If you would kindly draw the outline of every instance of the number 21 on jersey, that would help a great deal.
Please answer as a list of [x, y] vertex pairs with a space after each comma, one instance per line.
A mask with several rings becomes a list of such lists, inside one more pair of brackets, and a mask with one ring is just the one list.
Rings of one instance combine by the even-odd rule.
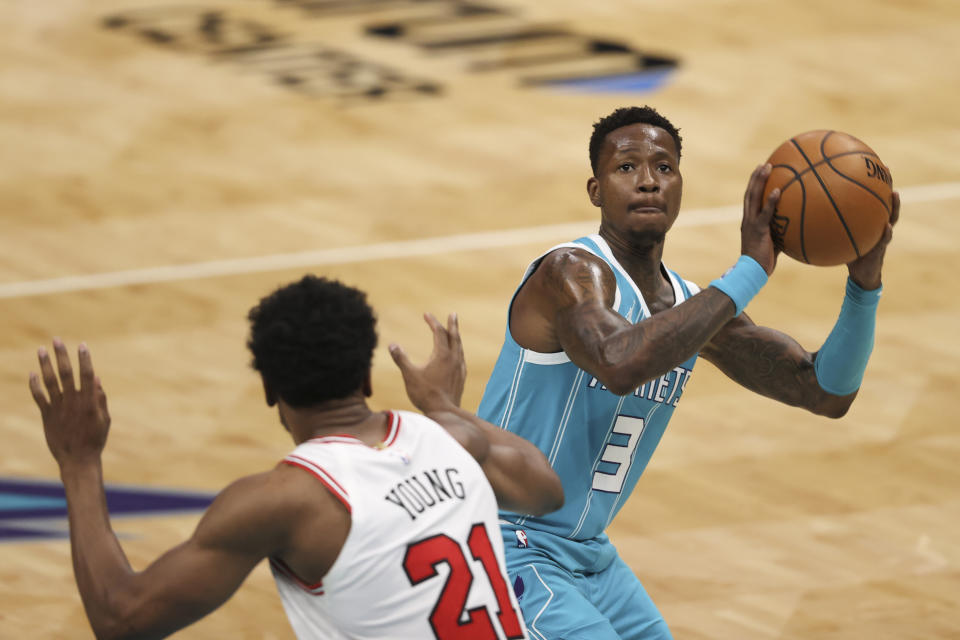
[[[478, 606], [467, 611], [467, 621], [461, 622], [474, 575], [460, 543], [445, 534], [438, 534], [408, 545], [403, 564], [406, 574], [412, 586], [438, 576], [437, 566], [444, 563], [449, 567], [449, 574], [429, 620], [437, 640], [460, 640], [467, 637], [473, 640], [499, 640], [495, 627], [487, 606]], [[507, 583], [498, 563], [486, 529], [482, 523], [476, 523], [471, 528], [467, 542], [471, 557], [480, 562], [497, 600], [496, 619], [508, 640], [524, 638], [522, 623], [510, 600]]]

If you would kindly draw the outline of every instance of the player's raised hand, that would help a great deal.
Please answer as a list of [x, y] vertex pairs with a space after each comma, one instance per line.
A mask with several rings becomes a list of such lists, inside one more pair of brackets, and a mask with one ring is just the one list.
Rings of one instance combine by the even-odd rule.
[[764, 269], [768, 275], [772, 274], [775, 267], [778, 254], [773, 242], [770, 226], [781, 193], [779, 189], [774, 189], [764, 201], [763, 192], [772, 168], [768, 163], [757, 167], [752, 174], [747, 186], [744, 197], [744, 208], [741, 226], [741, 253], [755, 259]]
[[893, 227], [899, 219], [900, 199], [898, 192], [894, 191], [892, 195], [892, 204], [890, 218], [883, 235], [875, 247], [870, 251], [847, 265], [850, 277], [857, 285], [866, 290], [875, 290], [882, 284], [881, 277], [881, 272], [887, 246], [892, 239]]
[[110, 422], [106, 396], [100, 383], [94, 372], [90, 353], [85, 344], [81, 344], [78, 350], [79, 374], [79, 390], [75, 384], [73, 371], [67, 348], [60, 339], [54, 339], [53, 343], [56, 362], [56, 372], [47, 349], [42, 348], [37, 351], [41, 374], [31, 373], [29, 379], [29, 389], [40, 410], [46, 439], [49, 449], [60, 466], [73, 462], [86, 462], [98, 459], [106, 443]]
[[445, 328], [432, 314], [426, 313], [423, 317], [431, 329], [434, 339], [433, 350], [427, 363], [420, 368], [412, 363], [402, 347], [392, 343], [389, 348], [392, 357], [401, 371], [408, 396], [413, 404], [423, 412], [446, 409], [459, 406], [463, 392], [466, 376], [466, 367], [456, 314], [451, 314]]

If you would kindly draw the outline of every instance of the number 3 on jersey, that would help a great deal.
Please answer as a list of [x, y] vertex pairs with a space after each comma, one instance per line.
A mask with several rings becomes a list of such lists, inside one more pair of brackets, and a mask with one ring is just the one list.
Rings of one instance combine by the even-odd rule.
[[[403, 565], [412, 586], [439, 575], [435, 567], [440, 564], [447, 564], [450, 572], [439, 598], [430, 616], [430, 623], [437, 640], [459, 640], [465, 638], [473, 640], [499, 640], [489, 612], [486, 606], [479, 606], [467, 611], [468, 619], [463, 623], [461, 619], [474, 576], [460, 544], [445, 534], [439, 534], [408, 545]], [[524, 634], [519, 617], [511, 602], [506, 581], [500, 569], [487, 532], [482, 523], [477, 523], [472, 526], [468, 539], [468, 546], [473, 558], [479, 561], [496, 597], [498, 609], [496, 617], [508, 640], [523, 638]]]
[[[619, 493], [623, 487], [633, 454], [639, 442], [644, 430], [645, 423], [643, 418], [622, 415], [618, 415], [614, 424], [611, 435], [603, 451], [600, 462], [615, 463], [617, 467], [615, 473], [608, 473], [597, 470], [593, 475], [592, 488], [595, 490], [612, 493]], [[614, 444], [610, 441], [615, 434], [629, 436], [626, 444]]]

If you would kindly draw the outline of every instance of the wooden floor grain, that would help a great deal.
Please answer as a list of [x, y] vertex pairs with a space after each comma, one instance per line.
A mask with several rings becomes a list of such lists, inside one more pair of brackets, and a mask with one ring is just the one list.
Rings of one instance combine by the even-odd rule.
[[[515, 72], [470, 73], [478, 54], [442, 53], [362, 35], [364, 26], [406, 15], [403, 1], [362, 14], [309, 19], [298, 9], [265, 0], [196, 2], [213, 10], [444, 84], [442, 95], [373, 100], [305, 94], [277, 84], [253, 68], [216, 59], [193, 37], [165, 45], [148, 42], [132, 28], [103, 28], [104, 17], [175, 5], [134, 0], [12, 0], [0, 9], [0, 288], [0, 477], [56, 478], [26, 383], [37, 349], [56, 334], [72, 345], [87, 340], [109, 395], [114, 422], [104, 464], [108, 483], [214, 492], [241, 474], [268, 469], [293, 446], [262, 398], [244, 346], [246, 310], [272, 288], [311, 270], [364, 288], [378, 312], [381, 341], [374, 368], [375, 408], [409, 407], [385, 346], [395, 340], [422, 359], [430, 349], [422, 311], [460, 313], [470, 370], [465, 404], [475, 408], [502, 341], [506, 304], [528, 260], [549, 246], [595, 228], [597, 215], [585, 195], [590, 124], [619, 105], [651, 103], [681, 127], [686, 200], [664, 256], [668, 266], [704, 285], [731, 265], [739, 252], [738, 207], [749, 172], [787, 137], [816, 127], [844, 130], [868, 142], [888, 165], [903, 196], [902, 216], [887, 258], [874, 354], [858, 399], [845, 419], [829, 422], [738, 389], [707, 363], [701, 363], [652, 463], [610, 533], [680, 639], [944, 639], [960, 637], [960, 422], [957, 418], [960, 238], [960, 92], [960, 6], [950, 0], [775, 3], [745, 0], [654, 3], [609, 0], [503, 1], [514, 19], [628, 43], [640, 51], [677, 57], [681, 64], [662, 88], [646, 94], [588, 93], [521, 87]], [[72, 576], [68, 544], [58, 541], [0, 544], [0, 638], [90, 638]], [[750, 306], [751, 317], [818, 349], [833, 324], [844, 292], [844, 268], [813, 268], [782, 258], [769, 284]], [[177, 638], [292, 638], [266, 567], [260, 566], [226, 606]], [[196, 515], [117, 520], [130, 561], [138, 568], [191, 533]]]

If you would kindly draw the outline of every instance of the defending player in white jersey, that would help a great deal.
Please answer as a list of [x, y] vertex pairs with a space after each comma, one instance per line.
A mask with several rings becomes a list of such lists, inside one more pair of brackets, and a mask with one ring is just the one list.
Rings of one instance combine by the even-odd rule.
[[79, 389], [65, 344], [54, 339], [56, 370], [46, 349], [38, 351], [41, 375], [30, 375], [30, 390], [41, 411], [47, 443], [59, 465], [66, 492], [75, 577], [92, 628], [99, 638], [161, 638], [203, 617], [227, 600], [261, 559], [269, 558], [285, 608], [299, 638], [483, 639], [502, 640], [527, 637], [514, 594], [507, 581], [496, 517], [497, 504], [518, 513], [543, 514], [562, 505], [562, 484], [537, 447], [458, 408], [466, 370], [455, 316], [444, 326], [428, 315], [435, 346], [427, 366], [414, 367], [399, 346], [390, 346], [412, 402], [428, 416], [404, 412], [371, 412], [364, 399], [371, 395], [370, 366], [376, 341], [375, 318], [361, 291], [311, 275], [262, 299], [250, 312], [253, 365], [261, 374], [268, 404], [278, 407], [280, 421], [298, 445], [274, 470], [242, 478], [224, 489], [205, 513], [192, 537], [160, 557], [142, 572], [133, 572], [112, 530], [104, 496], [101, 457], [110, 424], [105, 395], [85, 345], [79, 346]]

